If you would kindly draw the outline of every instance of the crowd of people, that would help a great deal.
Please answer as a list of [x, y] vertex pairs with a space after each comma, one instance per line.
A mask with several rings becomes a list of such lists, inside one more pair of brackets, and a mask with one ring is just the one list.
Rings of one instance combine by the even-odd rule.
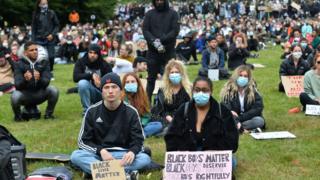
[[[258, 84], [252, 74], [254, 66], [246, 62], [247, 58], [256, 58], [258, 51], [266, 48], [266, 44], [281, 45], [283, 49], [282, 61], [278, 76], [304, 75], [304, 92], [299, 96], [304, 112], [307, 104], [320, 104], [320, 16], [315, 8], [320, 4], [316, 1], [311, 4], [303, 3], [300, 10], [284, 2], [270, 1], [270, 3], [250, 1], [228, 2], [224, 3], [207, 1], [200, 3], [172, 3], [171, 9], [168, 0], [155, 0], [146, 5], [120, 5], [117, 9], [115, 18], [104, 23], [67, 24], [60, 29], [59, 22], [53, 10], [49, 9], [48, 0], [38, 0], [31, 26], [0, 27], [0, 93], [11, 93], [11, 104], [15, 121], [20, 121], [41, 118], [37, 106], [47, 100], [48, 104], [44, 119], [55, 119], [54, 110], [59, 98], [59, 89], [50, 85], [50, 81], [56, 80], [54, 74], [54, 64], [74, 63], [73, 80], [77, 85], [69, 90], [79, 94], [83, 119], [78, 141], [79, 149], [72, 153], [71, 161], [85, 172], [91, 174], [90, 163], [99, 160], [122, 159], [126, 172], [131, 173], [148, 165], [151, 160], [150, 154], [145, 153], [143, 146], [144, 137], [156, 136], [160, 137], [164, 136], [168, 151], [232, 150], [234, 154], [238, 147], [239, 134], [254, 131], [261, 131], [267, 126], [263, 114], [263, 97], [258, 90]], [[219, 69], [220, 79], [228, 79], [220, 93], [221, 103], [212, 97], [213, 85], [207, 74], [210, 69]], [[202, 62], [197, 73], [199, 77], [191, 83], [186, 70], [187, 65]], [[162, 82], [160, 87], [153, 97], [157, 80]], [[279, 82], [279, 91], [284, 91], [282, 82]], [[233, 156], [233, 169], [237, 165]], [[201, 61], [198, 58], [200, 53]]]

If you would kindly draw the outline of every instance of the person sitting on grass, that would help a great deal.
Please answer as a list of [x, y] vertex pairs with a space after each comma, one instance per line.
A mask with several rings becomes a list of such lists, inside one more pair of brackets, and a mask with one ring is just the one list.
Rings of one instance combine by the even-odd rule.
[[154, 120], [155, 121], [150, 121], [150, 108], [148, 98], [146, 93], [138, 76], [134, 73], [129, 73], [124, 75], [122, 82], [122, 87], [124, 87], [122, 95], [122, 99], [126, 102], [127, 102], [131, 105], [136, 108], [140, 116], [140, 118], [144, 131], [145, 136], [148, 137], [154, 135], [162, 131], [162, 126], [161, 122]]
[[83, 116], [89, 107], [89, 106], [98, 102], [101, 101], [101, 93], [100, 86], [101, 82], [100, 80], [102, 76], [112, 71], [111, 67], [108, 63], [103, 60], [100, 52], [101, 48], [96, 44], [91, 44], [86, 55], [82, 58], [77, 61], [74, 67], [73, 76], [73, 80], [78, 83], [78, 91], [80, 96], [81, 102], [83, 109]]
[[317, 53], [315, 56], [314, 60], [314, 64], [313, 68], [306, 73], [304, 77], [304, 92], [301, 93], [299, 99], [300, 97], [300, 101], [303, 107], [303, 111], [307, 110], [306, 109], [306, 105], [308, 104], [313, 105], [319, 105], [320, 103], [320, 53]]
[[14, 76], [13, 69], [14, 65], [12, 60], [11, 62], [10, 56], [8, 57], [5, 56], [5, 54], [4, 50], [0, 49], [0, 95], [2, 95], [4, 93], [10, 93], [15, 90], [14, 81]]
[[224, 104], [228, 107], [232, 114], [238, 129], [240, 130], [240, 132], [247, 130], [251, 130], [259, 128], [263, 128], [265, 124], [264, 118], [262, 117], [263, 105], [263, 100], [256, 88], [256, 85], [254, 81], [250, 67], [245, 65], [241, 65], [236, 69], [231, 77], [221, 90], [221, 99]]
[[[291, 55], [282, 62], [280, 68], [279, 73], [280, 77], [283, 76], [287, 76], [304, 75], [310, 68], [308, 62], [302, 59], [302, 49], [300, 45], [293, 45], [291, 48]], [[279, 84], [279, 90], [280, 92], [284, 92], [284, 87], [281, 81]]]
[[166, 127], [172, 122], [173, 116], [175, 112], [181, 104], [190, 100], [191, 86], [185, 67], [181, 61], [175, 60], [170, 60], [166, 66], [164, 71], [162, 87], [159, 90], [155, 98], [155, 105], [151, 110], [152, 116], [152, 120], [158, 120], [162, 121], [164, 128], [163, 133], [165, 133], [167, 129]]
[[[230, 150], [234, 153], [237, 151], [238, 147], [239, 134], [231, 114], [227, 107], [222, 104], [219, 104], [212, 96], [213, 86], [211, 80], [206, 77], [199, 76], [193, 83], [192, 95], [192, 99], [186, 103], [180, 103], [182, 104], [177, 110], [167, 133], [164, 137], [167, 151], [197, 151], [220, 150]], [[235, 170], [236, 162], [235, 158], [232, 158], [232, 166]]]
[[102, 77], [101, 82], [102, 95], [103, 100], [90, 107], [84, 117], [83, 120], [79, 135], [78, 142], [79, 149], [74, 151], [71, 156], [71, 162], [87, 174], [91, 174], [90, 164], [99, 161], [106, 161], [115, 159], [119, 159], [124, 167], [126, 173], [131, 174], [138, 170], [143, 168], [151, 162], [150, 157], [142, 151], [144, 139], [143, 131], [138, 112], [134, 107], [125, 103], [121, 99], [121, 91], [122, 89], [120, 77], [114, 73], [108, 73]]

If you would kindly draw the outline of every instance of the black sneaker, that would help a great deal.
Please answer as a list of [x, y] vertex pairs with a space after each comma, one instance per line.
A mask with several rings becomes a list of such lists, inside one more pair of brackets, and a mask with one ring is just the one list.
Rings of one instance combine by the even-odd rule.
[[21, 114], [17, 115], [14, 116], [14, 121], [19, 122], [23, 121]]
[[51, 114], [45, 114], [44, 117], [44, 119], [56, 119], [54, 118], [56, 117]]
[[126, 180], [138, 180], [139, 176], [139, 175], [138, 171], [133, 171], [130, 173], [126, 173]]

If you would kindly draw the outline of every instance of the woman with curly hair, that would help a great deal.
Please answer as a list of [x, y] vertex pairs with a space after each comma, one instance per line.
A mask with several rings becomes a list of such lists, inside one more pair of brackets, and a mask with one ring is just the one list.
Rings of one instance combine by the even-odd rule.
[[175, 60], [170, 60], [166, 66], [164, 71], [162, 87], [159, 90], [157, 95], [155, 99], [155, 104], [151, 111], [152, 113], [152, 118], [159, 119], [162, 121], [164, 126], [166, 126], [172, 121], [174, 113], [178, 109], [180, 105], [190, 100], [191, 90], [191, 84], [188, 77], [185, 67], [181, 61]]
[[154, 121], [150, 121], [150, 108], [148, 98], [146, 93], [138, 76], [134, 73], [129, 73], [125, 74], [122, 80], [123, 91], [122, 92], [122, 98], [123, 100], [131, 105], [136, 108], [140, 116], [141, 123], [143, 127], [145, 136], [148, 137], [160, 132], [162, 130], [162, 126], [161, 122], [153, 120]]
[[250, 67], [245, 65], [241, 65], [236, 69], [230, 79], [226, 83], [221, 91], [221, 100], [231, 111], [238, 128], [240, 131], [247, 130], [252, 130], [258, 128], [263, 128], [265, 124], [264, 118], [262, 117], [263, 105], [263, 100], [256, 88], [255, 82], [252, 76], [252, 73]]

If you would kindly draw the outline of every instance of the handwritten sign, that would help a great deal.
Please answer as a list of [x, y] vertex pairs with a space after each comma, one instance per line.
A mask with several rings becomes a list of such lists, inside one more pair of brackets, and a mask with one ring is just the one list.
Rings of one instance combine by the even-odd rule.
[[208, 69], [208, 78], [212, 81], [218, 81], [219, 79], [219, 69]]
[[299, 97], [300, 93], [304, 91], [303, 86], [303, 82], [304, 76], [281, 76], [281, 80], [285, 90], [287, 96], [290, 97]]
[[181, 152], [175, 151], [177, 152], [167, 152], [165, 159], [165, 167], [163, 179], [166, 180], [182, 179], [185, 180], [210, 179], [232, 179], [232, 151], [215, 151]]
[[306, 105], [306, 109], [305, 114], [308, 115], [314, 115], [319, 116], [320, 114], [320, 105]]
[[126, 178], [123, 166], [121, 166], [120, 161], [121, 160], [112, 160], [110, 161], [99, 161], [91, 164], [91, 169], [93, 180], [125, 180]]

